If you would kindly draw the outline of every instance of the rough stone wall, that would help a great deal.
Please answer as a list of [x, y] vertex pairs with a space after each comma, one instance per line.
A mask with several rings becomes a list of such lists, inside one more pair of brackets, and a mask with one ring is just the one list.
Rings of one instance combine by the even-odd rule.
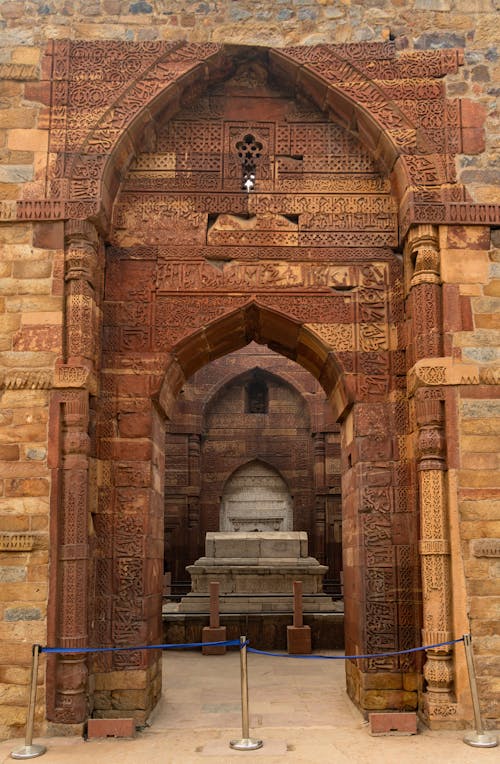
[[[35, 2], [5, 1], [0, 4], [0, 197], [7, 202], [22, 197], [24, 184], [44, 175], [47, 153], [47, 115], [41, 94], [36, 90], [44, 44], [52, 38], [215, 41], [277, 46], [395, 38], [398, 47], [419, 50], [457, 46], [465, 49], [465, 65], [445, 80], [449, 97], [467, 97], [485, 111], [486, 151], [458, 157], [458, 175], [476, 202], [499, 202], [498, 145], [499, 122], [496, 101], [499, 78], [498, 47], [499, 38], [498, 3], [494, 0], [380, 0], [367, 2], [307, 0], [224, 2], [88, 0], [42, 0]], [[2, 642], [0, 673], [1, 736], [18, 732], [24, 723], [31, 642], [46, 642], [46, 597], [48, 578], [50, 460], [47, 456], [48, 389], [56, 359], [61, 356], [62, 296], [62, 223], [9, 223], [6, 214], [0, 226], [0, 376], [1, 380], [0, 447], [1, 466], [0, 631]], [[477, 246], [477, 227], [466, 229], [461, 243], [445, 241], [447, 269], [442, 276], [454, 285], [460, 332], [450, 325], [450, 354], [464, 355], [484, 369], [483, 385], [465, 385], [455, 407], [461, 435], [450, 480], [450, 494], [459, 513], [455, 548], [463, 554], [471, 619], [477, 638], [475, 643], [481, 692], [489, 695], [483, 709], [493, 720], [498, 717], [499, 682], [494, 671], [499, 651], [498, 623], [493, 614], [498, 604], [498, 547], [481, 540], [500, 536], [493, 518], [498, 506], [498, 431], [500, 419], [491, 369], [498, 360], [499, 242], [494, 232], [491, 249], [488, 236]], [[42, 718], [43, 695], [40, 691], [38, 720]]]

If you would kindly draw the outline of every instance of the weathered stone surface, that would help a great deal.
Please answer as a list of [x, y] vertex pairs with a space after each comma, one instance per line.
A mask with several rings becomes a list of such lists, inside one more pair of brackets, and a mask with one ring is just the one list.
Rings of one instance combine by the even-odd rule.
[[[404, 476], [410, 458], [409, 473], [414, 472], [416, 445], [419, 453], [445, 467], [442, 452], [433, 452], [433, 440], [440, 440], [438, 429], [425, 424], [418, 436], [412, 423], [413, 393], [446, 397], [446, 450], [462, 514], [456, 537], [478, 541], [492, 507], [497, 447], [490, 439], [499, 433], [497, 412], [493, 403], [497, 341], [495, 307], [482, 301], [499, 295], [498, 278], [485, 262], [489, 225], [499, 225], [493, 203], [500, 202], [494, 145], [494, 114], [488, 111], [498, 78], [495, 47], [498, 38], [498, 15], [488, 0], [414, 0], [412, 3], [241, 2], [213, 7], [210, 3], [180, 3], [169, 13], [156, 13], [155, 3], [75, 0], [62, 6], [62, 0], [43, 4], [0, 2], [0, 15], [4, 23], [0, 76], [7, 78], [0, 96], [5, 134], [0, 138], [1, 245], [4, 247], [1, 275], [0, 384], [2, 385], [0, 453], [7, 465], [1, 477], [1, 526], [26, 534], [36, 532], [38, 543], [46, 549], [49, 487], [58, 510], [76, 502], [80, 510], [62, 526], [71, 529], [74, 517], [87, 517], [84, 481], [75, 478], [79, 469], [87, 470], [87, 435], [98, 419], [99, 433], [90, 447], [103, 460], [91, 507], [105, 510], [96, 518], [97, 535], [105, 552], [110, 538], [117, 538], [116, 559], [129, 561], [111, 574], [104, 563], [97, 577], [106, 592], [111, 575], [126, 602], [145, 597], [148, 614], [140, 636], [156, 633], [150, 621], [156, 608], [150, 602], [161, 578], [163, 438], [157, 433], [149, 438], [147, 418], [129, 408], [158, 391], [164, 373], [166, 351], [198, 329], [203, 334], [179, 354], [179, 379], [231, 349], [242, 346], [251, 336], [302, 363], [320, 379], [338, 413], [344, 418], [348, 407], [374, 391], [378, 401], [400, 402], [391, 411], [382, 413], [382, 440], [373, 439], [368, 431], [366, 442], [353, 443], [359, 432], [348, 438], [349, 421], [343, 427], [345, 446], [342, 450], [346, 588], [361, 613], [366, 601], [366, 625], [374, 651], [376, 637], [395, 646], [395, 635], [383, 630], [404, 615], [381, 611], [380, 598], [391, 603], [388, 595], [410, 579], [411, 592], [418, 590], [418, 562], [409, 563], [407, 544], [397, 544], [398, 562], [381, 553], [392, 540], [412, 537], [401, 516], [414, 506], [417, 488]], [[426, 301], [412, 314], [403, 328], [401, 297], [417, 271], [417, 278], [425, 281], [426, 253], [415, 249], [405, 262], [405, 282], [401, 274], [386, 269], [381, 282], [388, 288], [383, 309], [376, 301], [377, 287], [358, 302], [356, 290], [361, 287], [322, 269], [326, 261], [336, 266], [354, 258], [361, 274], [379, 231], [362, 230], [364, 245], [359, 243], [361, 224], [358, 216], [355, 229], [335, 231], [336, 243], [332, 246], [330, 225], [353, 211], [321, 210], [326, 216], [324, 229], [296, 219], [307, 213], [290, 207], [269, 210], [273, 226], [251, 227], [255, 250], [246, 245], [245, 264], [240, 262], [242, 247], [229, 252], [231, 245], [226, 240], [207, 268], [207, 215], [232, 214], [246, 220], [248, 214], [266, 215], [250, 207], [258, 195], [245, 197], [236, 186], [218, 196], [215, 209], [194, 212], [206, 217], [194, 220], [182, 197], [174, 199], [178, 227], [172, 226], [163, 207], [155, 217], [173, 231], [161, 272], [151, 273], [147, 282], [139, 280], [149, 258], [157, 258], [149, 251], [132, 255], [135, 264], [120, 281], [116, 273], [107, 278], [122, 312], [108, 321], [106, 312], [105, 360], [94, 341], [102, 335], [98, 326], [103, 305], [91, 255], [77, 263], [70, 256], [74, 240], [70, 224], [65, 232], [73, 243], [68, 246], [67, 270], [63, 272], [63, 220], [98, 220], [95, 158], [112, 130], [111, 144], [125, 134], [127, 113], [117, 110], [101, 132], [92, 136], [90, 162], [76, 172], [71, 190], [63, 170], [78, 162], [78, 151], [85, 137], [77, 132], [101, 117], [99, 102], [109, 81], [115, 91], [129, 74], [110, 53], [120, 48], [106, 45], [106, 76], [93, 91], [81, 70], [75, 78], [65, 42], [45, 44], [48, 39], [64, 35], [75, 40], [86, 40], [85, 56], [94, 40], [147, 42], [141, 48], [140, 67], [161, 40], [287, 46], [317, 42], [379, 41], [381, 48], [351, 46], [340, 51], [306, 51], [296, 70], [284, 63], [275, 81], [295, 81], [295, 71], [301, 71], [297, 83], [303, 94], [295, 118], [284, 123], [292, 132], [313, 113], [307, 98], [332, 109], [333, 118], [348, 127], [359, 126], [360, 145], [375, 152], [377, 162], [389, 169], [395, 167], [394, 189], [400, 201], [404, 195], [421, 194], [422, 203], [415, 201], [416, 219], [421, 216], [436, 226], [453, 216], [459, 225], [449, 225], [446, 243], [442, 240], [434, 284], [441, 281], [458, 288], [462, 299], [446, 303], [447, 316], [442, 328], [433, 324], [435, 314]], [[340, 502], [339, 455], [316, 440], [314, 456], [299, 444], [290, 473], [293, 472], [297, 517], [308, 517], [317, 549], [323, 549], [322, 528], [329, 539], [339, 530], [339, 519], [329, 524], [333, 510], [337, 519], [340, 503], [333, 508], [328, 502], [333, 487], [337, 502]], [[177, 536], [191, 534], [182, 554], [194, 559], [200, 516], [210, 507], [207, 516], [211, 529], [219, 522], [213, 497], [201, 508], [195, 500], [201, 488], [190, 480], [196, 474], [196, 443], [185, 441], [186, 455], [181, 454], [181, 437], [167, 454], [168, 489], [167, 516]], [[280, 201], [288, 194], [321, 198], [321, 206], [330, 181], [331, 170], [324, 172], [324, 148], [315, 147], [322, 167], [309, 186], [298, 157], [308, 154], [292, 150], [289, 131], [273, 132], [274, 145], [268, 155], [281, 158], [265, 182], [283, 182]], [[175, 86], [179, 103], [159, 102], [167, 120], [179, 107], [184, 110], [183, 123], [197, 123], [187, 149], [213, 161], [212, 136], [203, 127], [220, 119], [216, 100], [198, 101], [198, 112], [189, 111], [191, 96], [207, 95], [210, 83], [193, 80], [183, 95], [183, 86]], [[309, 330], [322, 339], [320, 344], [309, 335], [297, 340], [296, 325], [284, 323], [260, 308], [253, 315], [244, 311], [224, 328], [206, 329], [226, 312], [235, 312], [266, 284], [271, 270], [255, 275], [254, 263], [274, 259], [274, 295], [264, 295], [267, 307], [276, 306], [279, 315], [293, 314], [298, 323], [306, 321], [319, 330]], [[251, 88], [262, 88], [262, 70], [233, 71], [237, 79], [230, 86], [240, 101], [224, 121], [246, 124], [249, 120], [276, 124], [276, 112], [252, 108]], [[410, 416], [399, 409], [404, 393], [406, 367], [414, 367], [413, 346], [420, 347], [443, 328], [443, 354], [450, 360], [441, 365], [421, 356], [419, 385], [410, 386]], [[99, 391], [102, 413], [93, 410], [86, 424], [74, 427], [75, 419], [84, 417], [74, 394], [89, 377], [76, 371], [89, 362], [106, 368]], [[360, 92], [348, 92], [345, 100], [338, 91], [358, 83], [345, 78], [335, 62], [355, 61], [356, 78], [366, 67], [367, 109], [374, 109], [373, 121], [363, 124], [364, 104], [356, 116], [350, 110]], [[221, 484], [240, 463], [245, 454], [227, 447], [228, 435], [211, 441], [216, 446], [208, 455], [213, 463], [233, 466], [224, 475], [221, 468], [211, 485]], [[213, 191], [214, 177], [228, 181], [225, 168], [211, 176], [209, 166], [179, 168], [179, 179], [202, 189], [207, 199]], [[143, 223], [151, 217], [151, 206], [115, 236], [129, 243], [135, 236], [142, 243], [165, 235], [156, 222], [145, 231]], [[278, 431], [276, 468], [281, 470], [286, 457], [286, 443], [298, 437], [288, 411], [280, 410], [272, 426]], [[122, 143], [102, 187], [105, 208], [116, 192], [115, 179], [125, 176], [131, 154]], [[198, 71], [211, 72], [218, 82], [215, 47], [200, 67], [198, 62], [206, 53], [191, 47], [175, 61], [169, 73], [180, 71], [192, 61]], [[133, 171], [126, 182], [142, 186], [137, 193], [145, 196], [164, 172], [162, 183], [172, 181], [171, 159], [159, 170]], [[55, 479], [50, 487], [47, 474], [37, 471], [50, 444], [52, 468], [65, 464], [72, 476], [58, 498]], [[203, 243], [193, 257], [197, 265], [177, 272], [172, 248], [191, 237]], [[326, 318], [324, 309], [306, 300], [304, 274], [316, 274], [325, 302], [334, 305]], [[65, 373], [59, 375], [56, 395], [63, 396], [51, 402], [50, 436], [47, 433], [47, 393], [40, 399], [41, 388], [51, 388], [55, 359], [62, 361]], [[30, 621], [3, 621], [2, 638], [34, 639], [28, 632]], [[117, 507], [134, 508], [121, 527], [110, 529], [105, 523], [116, 491]], [[174, 286], [164, 305], [150, 307], [150, 284]], [[75, 554], [70, 565], [80, 565], [85, 530], [81, 539], [65, 539], [64, 574], [67, 553]], [[390, 482], [370, 484], [371, 460], [384, 460], [384, 469], [391, 474]], [[148, 550], [157, 550], [154, 562], [143, 568], [135, 562], [144, 557], [135, 540], [147, 533]], [[494, 608], [479, 609], [481, 620], [474, 620], [475, 635], [491, 629]], [[243, 224], [230, 230], [214, 225], [211, 236], [240, 238], [250, 235]], [[113, 638], [125, 640], [137, 632], [137, 622], [116, 622]], [[182, 435], [200, 432], [201, 412], [186, 413]], [[412, 184], [396, 179], [402, 162], [395, 162], [396, 146], [407, 167], [415, 164]], [[353, 611], [346, 613], [346, 631], [352, 644], [361, 644]], [[196, 302], [192, 290], [186, 301], [179, 300], [179, 289], [197, 279], [202, 301]], [[401, 639], [413, 646], [418, 634], [418, 623], [401, 625]], [[138, 117], [139, 134], [129, 131], [139, 154], [149, 133]], [[30, 591], [21, 582], [9, 582], [23, 597], [11, 601], [30, 607]], [[440, 94], [428, 100], [429, 85], [436, 85], [462, 102], [445, 102]], [[310, 434], [323, 432], [318, 408], [312, 405]], [[462, 388], [473, 388], [478, 396], [458, 405], [454, 397]], [[485, 571], [485, 597], [493, 596], [494, 570]], [[151, 74], [144, 92], [151, 94], [166, 65]], [[57, 420], [56, 409], [64, 408], [70, 422], [67, 433]], [[19, 731], [21, 722], [4, 706], [6, 724]], [[314, 474], [316, 500], [305, 498], [305, 486]], [[359, 699], [360, 678], [350, 674], [350, 693]], [[72, 639], [80, 633], [69, 617], [61, 617]], [[65, 336], [54, 332], [54, 327], [62, 327], [62, 305], [76, 308], [65, 313]], [[404, 112], [406, 121], [388, 139], [386, 132]], [[29, 581], [43, 581], [47, 569], [31, 569]], [[423, 142], [423, 128], [429, 141], [422, 155], [415, 153], [415, 140]], [[494, 689], [485, 679], [488, 669], [481, 664], [479, 678], [490, 694]], [[456, 45], [465, 47], [464, 65], [456, 69], [461, 57], [449, 49]], [[77, 281], [82, 299], [65, 300]], [[14, 224], [18, 210], [31, 219], [29, 225]], [[162, 401], [174, 399], [179, 389], [163, 389]], [[32, 561], [38, 550], [23, 552], [22, 567]], [[235, 412], [228, 409], [228, 431], [238, 423]], [[67, 137], [77, 139], [65, 158], [63, 148]], [[254, 435], [254, 442], [267, 448], [264, 431]], [[398, 438], [388, 441], [384, 433], [397, 426]], [[318, 81], [324, 76], [335, 83], [330, 91]], [[145, 381], [144, 369], [151, 362], [153, 379]], [[53, 91], [55, 112], [49, 116], [49, 93]], [[250, 201], [249, 208], [238, 201], [235, 210], [226, 199]], [[324, 553], [333, 561], [340, 550], [329, 548]], [[89, 63], [87, 71], [93, 80], [100, 72]], [[392, 91], [382, 105], [377, 99], [385, 89]], [[393, 580], [386, 570], [401, 571], [401, 580]], [[466, 601], [453, 603], [458, 613], [466, 610]], [[408, 126], [423, 121], [417, 137]], [[383, 264], [394, 263], [392, 252], [384, 253]], [[485, 438], [484, 444], [465, 442], [465, 438]], [[108, 223], [99, 215], [99, 229], [102, 234]], [[467, 568], [475, 587], [477, 569]], [[10, 660], [11, 652], [0, 651], [1, 661]], [[95, 293], [87, 304], [86, 283]], [[293, 236], [303, 239], [303, 248], [293, 244]], [[297, 295], [283, 295], [296, 283]], [[390, 701], [400, 705], [406, 702], [403, 695]], [[278, 108], [275, 93], [267, 107]], [[57, 79], [49, 83], [57, 59]], [[153, 461], [154, 469], [149, 471], [140, 464]], [[30, 410], [32, 398], [43, 411]], [[64, 119], [71, 121], [69, 132], [64, 134]], [[110, 468], [110, 461], [122, 462], [117, 470]], [[149, 306], [154, 319], [140, 312]], [[482, 594], [477, 587], [471, 590], [479, 601]], [[453, 586], [453, 596], [459, 598], [460, 586]], [[454, 171], [467, 188], [455, 183]], [[369, 323], [361, 313], [375, 315]], [[318, 253], [318, 263], [311, 259], [311, 252]], [[387, 219], [376, 215], [377, 226]], [[131, 185], [122, 196], [135, 193]], [[220, 151], [228, 156], [228, 142]], [[31, 225], [48, 227], [43, 233]], [[396, 246], [396, 236], [385, 247]], [[391, 193], [386, 186], [383, 192], [389, 200]], [[38, 623], [43, 630], [45, 611]], [[52, 253], [35, 251], [46, 246]], [[104, 252], [97, 254], [101, 268]], [[175, 147], [183, 137], [176, 133]], [[399, 216], [406, 226], [405, 210]], [[128, 55], [126, 65], [136, 65]], [[369, 213], [365, 206], [356, 215]], [[397, 103], [395, 111], [384, 110]]]

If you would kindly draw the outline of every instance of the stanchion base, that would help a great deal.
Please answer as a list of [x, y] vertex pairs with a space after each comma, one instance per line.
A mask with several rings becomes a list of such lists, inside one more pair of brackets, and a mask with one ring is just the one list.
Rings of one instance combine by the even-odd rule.
[[25, 745], [11, 752], [10, 756], [14, 759], [28, 759], [37, 757], [42, 755], [48, 750], [45, 746], [38, 744], [33, 744], [31, 745]]
[[261, 748], [263, 745], [263, 741], [255, 739], [247, 738], [241, 738], [243, 739], [231, 740], [230, 742], [230, 746], [232, 749], [244, 751], [245, 750], [255, 750]]
[[463, 741], [467, 744], [474, 747], [485, 748], [490, 748], [498, 746], [498, 739], [493, 735], [489, 733], [484, 732], [480, 733], [475, 732], [471, 732], [464, 735]]

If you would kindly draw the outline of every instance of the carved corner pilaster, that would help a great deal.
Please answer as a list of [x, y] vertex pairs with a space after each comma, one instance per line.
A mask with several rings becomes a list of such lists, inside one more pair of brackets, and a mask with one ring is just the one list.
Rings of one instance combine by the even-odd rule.
[[407, 235], [405, 245], [405, 269], [407, 273], [407, 294], [413, 286], [422, 283], [432, 283], [437, 284], [441, 283], [440, 270], [439, 232], [437, 227], [429, 224], [421, 224], [411, 228]]

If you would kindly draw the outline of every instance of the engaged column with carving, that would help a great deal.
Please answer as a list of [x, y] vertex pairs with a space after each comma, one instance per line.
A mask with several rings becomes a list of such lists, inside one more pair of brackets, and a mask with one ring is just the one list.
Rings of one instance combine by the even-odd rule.
[[[57, 394], [60, 411], [60, 454], [58, 458], [57, 521], [57, 579], [55, 596], [57, 615], [55, 638], [58, 647], [85, 647], [88, 641], [89, 487], [89, 466], [90, 448], [89, 425], [89, 394], [95, 391], [95, 373], [99, 348], [96, 340], [99, 336], [97, 299], [96, 294], [99, 288], [98, 249], [98, 234], [92, 225], [84, 221], [67, 221], [65, 232], [65, 301], [66, 315], [63, 360], [56, 368], [55, 387], [62, 388]], [[82, 723], [88, 715], [87, 684], [87, 669], [85, 655], [70, 654], [57, 657], [53, 720], [66, 723]]]
[[[57, 585], [58, 617], [56, 629], [56, 644], [65, 648], [87, 647], [88, 621], [87, 617], [88, 533], [88, 459], [90, 440], [88, 434], [89, 411], [88, 392], [83, 390], [62, 393], [62, 443], [60, 503], [57, 515], [58, 537]], [[87, 718], [87, 675], [86, 658], [84, 654], [67, 654], [57, 658], [54, 721], [66, 723], [81, 723]]]
[[70, 386], [74, 386], [74, 377], [80, 377], [83, 381], [88, 375], [94, 375], [99, 355], [98, 339], [100, 335], [99, 328], [99, 302], [98, 297], [100, 274], [98, 266], [99, 248], [98, 234], [94, 227], [86, 221], [67, 221], [65, 232], [65, 241], [66, 323], [64, 367], [60, 371], [63, 376], [62, 382], [69, 381]]
[[[415, 408], [417, 431], [416, 455], [419, 487], [420, 535], [419, 549], [421, 558], [423, 597], [424, 605], [422, 639], [424, 645], [446, 642], [452, 638], [451, 625], [450, 550], [448, 524], [448, 504], [445, 475], [446, 468], [444, 425], [444, 404], [439, 388], [420, 388], [415, 394]], [[409, 301], [411, 320], [409, 328], [413, 343], [410, 350], [410, 363], [440, 357], [442, 353], [442, 316], [440, 262], [438, 231], [434, 226], [422, 225], [411, 230], [408, 243], [411, 274]], [[423, 698], [423, 712], [429, 723], [444, 721], [455, 713], [454, 674], [451, 646], [427, 650], [424, 677], [427, 685]]]

